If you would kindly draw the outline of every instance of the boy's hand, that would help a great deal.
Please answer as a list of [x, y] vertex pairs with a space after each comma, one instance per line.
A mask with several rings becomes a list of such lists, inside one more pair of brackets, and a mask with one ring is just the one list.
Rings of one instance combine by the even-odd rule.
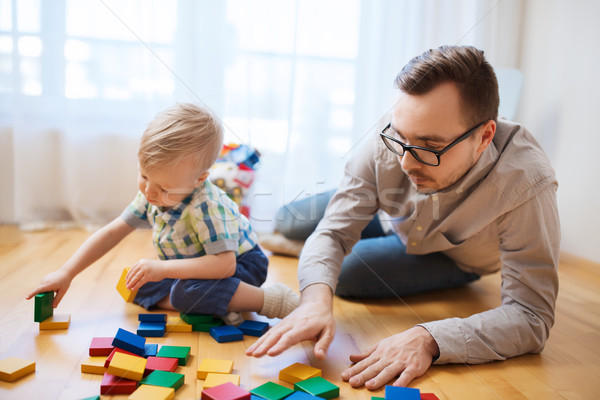
[[40, 283], [37, 288], [27, 295], [26, 298], [28, 300], [38, 294], [51, 291], [55, 291], [55, 296], [52, 305], [55, 309], [56, 308], [65, 294], [69, 287], [73, 277], [63, 270], [59, 269], [45, 276]]
[[143, 285], [148, 282], [156, 281], [160, 281], [165, 278], [164, 274], [165, 270], [164, 266], [164, 262], [159, 260], [141, 259], [130, 268], [126, 278], [126, 287], [133, 291], [138, 290]]

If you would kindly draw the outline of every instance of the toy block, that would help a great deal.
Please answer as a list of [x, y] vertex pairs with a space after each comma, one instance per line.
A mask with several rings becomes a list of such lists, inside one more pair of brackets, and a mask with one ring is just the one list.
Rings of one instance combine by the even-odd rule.
[[420, 399], [423, 400], [439, 400], [439, 399], [435, 394], [431, 393], [421, 393], [420, 396], [421, 396]]
[[54, 315], [39, 323], [39, 330], [65, 330], [69, 328], [71, 316], [70, 314], [62, 314], [58, 315]]
[[296, 391], [289, 396], [284, 399], [286, 400], [324, 400], [322, 397], [314, 396], [305, 392], [300, 391]]
[[265, 334], [269, 328], [269, 324], [265, 322], [246, 320], [237, 327], [246, 335], [254, 336], [259, 337]]
[[197, 374], [197, 379], [206, 379], [207, 373], [219, 373], [230, 374], [233, 370], [233, 361], [231, 360], [207, 359], [203, 359], [198, 367]]
[[298, 382], [294, 384], [294, 389], [306, 392], [312, 395], [328, 399], [339, 397], [339, 387], [338, 387], [325, 379], [321, 377], [317, 376], [303, 381]]
[[80, 400], [101, 400], [100, 396], [94, 396], [90, 397], [82, 399]]
[[145, 352], [145, 345], [146, 339], [143, 337], [123, 329], [119, 328], [112, 343], [113, 346], [123, 349], [138, 355], [143, 356]]
[[178, 359], [178, 364], [181, 366], [185, 366], [188, 360], [191, 348], [188, 346], [172, 346], [162, 345], [157, 354], [157, 357], [161, 357], [174, 358]]
[[89, 347], [89, 356], [109, 356], [115, 347], [112, 345], [113, 337], [94, 337]]
[[139, 323], [137, 331], [137, 335], [144, 337], [162, 337], [165, 335], [166, 323], [164, 322], [151, 322], [143, 321]]
[[210, 332], [210, 329], [214, 327], [218, 327], [224, 325], [224, 321], [220, 319], [214, 319], [213, 321], [205, 323], [199, 323], [192, 325], [192, 330], [195, 331], [206, 332]]
[[132, 353], [128, 351], [118, 348], [114, 348], [113, 350], [107, 358], [105, 363], [105, 367], [108, 368], [109, 365], [112, 360], [112, 359], [116, 353], [122, 353], [134, 356], [137, 356], [137, 354]]
[[147, 358], [152, 356], [153, 357], [157, 355], [158, 349], [158, 344], [145, 344], [144, 348], [145, 350], [144, 357]]
[[53, 315], [53, 309], [52, 304], [54, 297], [54, 291], [49, 291], [51, 292], [46, 292], [35, 295], [34, 300], [34, 322], [41, 322], [45, 320]]
[[14, 357], [9, 357], [0, 361], [0, 380], [8, 382], [12, 382], [35, 371], [36, 366], [35, 362], [30, 361]]
[[281, 370], [279, 374], [279, 379], [289, 383], [294, 384], [300, 381], [306, 380], [314, 377], [321, 376], [321, 370], [304, 364], [299, 363], [295, 363]]
[[138, 320], [141, 322], [165, 322], [166, 324], [167, 318], [167, 314], [161, 313], [163, 314], [145, 313], [140, 313], [138, 316]]
[[105, 372], [101, 384], [100, 395], [129, 394], [133, 393], [136, 389], [138, 384], [135, 380], [124, 379], [120, 377], [115, 376]]
[[173, 388], [164, 387], [158, 386], [146, 385], [142, 385], [127, 398], [130, 400], [170, 400], [174, 399], [175, 391]]
[[419, 389], [406, 387], [394, 386], [387, 385], [385, 388], [385, 400], [420, 400], [421, 398]]
[[85, 373], [89, 373], [102, 375], [107, 371], [107, 367], [105, 366], [108, 356], [89, 356], [88, 359], [81, 363], [81, 372]]
[[180, 318], [189, 325], [202, 324], [213, 322], [214, 318], [213, 315], [203, 314], [192, 314], [180, 313]]
[[227, 382], [227, 383], [204, 389], [202, 390], [201, 400], [251, 400], [251, 394], [247, 391], [234, 384]]
[[377, 397], [373, 396], [372, 395], [371, 400], [387, 400], [383, 397]]
[[234, 374], [209, 373], [208, 373], [204, 381], [203, 389], [204, 389], [220, 385], [229, 382], [237, 386], [239, 386], [240, 379], [240, 375]]
[[243, 332], [236, 327], [229, 325], [214, 327], [210, 329], [210, 334], [217, 342], [222, 343], [226, 342], [239, 341], [243, 340]]
[[146, 369], [146, 375], [156, 370], [166, 371], [173, 372], [177, 369], [178, 365], [178, 359], [174, 358], [158, 357], [151, 356], [147, 358]]
[[169, 317], [167, 318], [166, 329], [167, 332], [192, 332], [192, 325], [189, 324], [184, 321], [179, 317], [173, 316], [174, 317]]
[[167, 387], [173, 388], [175, 390], [179, 389], [184, 383], [185, 374], [182, 374], [168, 371], [156, 370], [147, 376], [142, 379], [141, 384], [148, 385]]
[[273, 382], [269, 381], [262, 385], [261, 385], [250, 391], [253, 394], [265, 399], [270, 400], [279, 400], [285, 398], [295, 391], [291, 389]]
[[137, 293], [137, 290], [133, 291], [127, 288], [125, 283], [126, 281], [126, 277], [129, 270], [130, 269], [126, 267], [123, 271], [117, 284], [116, 288], [117, 290], [126, 302], [132, 302], [135, 297]]
[[109, 374], [128, 379], [138, 381], [142, 380], [147, 360], [142, 357], [140, 357], [123, 353], [117, 352], [111, 360], [107, 370]]

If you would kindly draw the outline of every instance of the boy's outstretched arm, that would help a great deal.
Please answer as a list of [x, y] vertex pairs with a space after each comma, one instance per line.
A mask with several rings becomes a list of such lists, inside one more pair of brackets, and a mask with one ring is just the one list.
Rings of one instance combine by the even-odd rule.
[[35, 289], [26, 296], [27, 301], [37, 294], [52, 291], [56, 293], [53, 303], [53, 307], [57, 307], [67, 290], [73, 278], [82, 271], [105, 254], [135, 229], [129, 225], [119, 217], [118, 217], [88, 237], [84, 242], [67, 261], [61, 268], [45, 276], [36, 289]]

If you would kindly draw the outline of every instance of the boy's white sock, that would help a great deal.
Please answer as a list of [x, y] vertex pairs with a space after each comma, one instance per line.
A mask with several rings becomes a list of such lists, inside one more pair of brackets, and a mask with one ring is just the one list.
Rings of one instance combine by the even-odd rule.
[[244, 322], [244, 319], [241, 313], [237, 312], [228, 312], [228, 314], [220, 318], [224, 321], [225, 325], [232, 325], [236, 326]]
[[259, 313], [260, 315], [264, 315], [270, 318], [283, 318], [297, 308], [300, 302], [300, 297], [289, 288], [281, 283], [278, 283], [263, 289], [264, 297], [263, 306]]

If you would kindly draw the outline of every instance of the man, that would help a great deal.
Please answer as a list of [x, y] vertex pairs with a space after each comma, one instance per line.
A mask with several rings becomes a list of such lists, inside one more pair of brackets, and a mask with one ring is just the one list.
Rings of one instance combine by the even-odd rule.
[[[545, 154], [533, 137], [519, 124], [497, 119], [499, 99], [495, 74], [480, 51], [472, 47], [445, 46], [424, 53], [410, 61], [395, 79], [401, 95], [390, 116], [384, 117], [377, 135], [347, 164], [344, 179], [329, 203], [324, 217], [306, 243], [301, 255], [298, 273], [302, 295], [301, 305], [246, 351], [253, 356], [276, 355], [302, 340], [315, 340], [314, 353], [321, 360], [333, 338], [335, 327], [332, 311], [332, 294], [356, 297], [402, 296], [433, 289], [458, 286], [500, 269], [502, 276], [502, 306], [468, 317], [426, 322], [384, 339], [365, 352], [349, 356], [354, 365], [341, 374], [352, 385], [376, 389], [398, 377], [392, 384], [403, 386], [425, 373], [432, 363], [480, 363], [542, 350], [554, 321], [554, 310], [558, 287], [557, 269], [559, 253], [560, 231], [556, 200], [557, 182]], [[380, 209], [391, 217], [392, 235], [359, 239], [362, 230]]]

